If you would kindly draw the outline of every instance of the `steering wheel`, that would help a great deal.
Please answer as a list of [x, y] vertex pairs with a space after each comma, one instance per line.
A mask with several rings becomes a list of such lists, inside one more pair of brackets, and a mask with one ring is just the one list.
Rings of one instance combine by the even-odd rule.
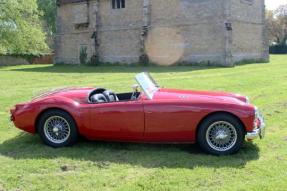
[[[95, 89], [89, 93], [88, 98], [88, 102], [91, 103], [95, 102], [95, 96], [93, 99], [92, 97], [97, 94], [101, 94], [105, 91], [107, 90], [103, 88], [98, 88], [96, 89]], [[104, 99], [103, 97], [102, 99]]]

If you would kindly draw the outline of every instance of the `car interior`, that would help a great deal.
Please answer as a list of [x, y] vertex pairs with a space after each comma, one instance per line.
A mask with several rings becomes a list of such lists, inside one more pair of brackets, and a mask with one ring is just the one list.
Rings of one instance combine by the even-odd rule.
[[117, 94], [110, 90], [107, 90], [103, 88], [98, 88], [90, 92], [88, 99], [88, 102], [94, 104], [103, 103], [118, 102], [129, 101], [133, 101], [138, 99], [140, 95], [140, 93], [138, 90], [138, 86], [135, 87], [133, 86], [134, 91], [130, 93], [123, 93]]

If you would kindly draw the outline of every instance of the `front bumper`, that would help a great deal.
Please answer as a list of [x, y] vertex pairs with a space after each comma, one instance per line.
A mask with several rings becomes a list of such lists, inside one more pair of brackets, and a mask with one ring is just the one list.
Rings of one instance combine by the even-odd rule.
[[258, 136], [261, 140], [262, 139], [265, 137], [265, 130], [266, 126], [264, 118], [261, 114], [258, 114], [257, 118], [260, 120], [260, 127], [256, 129], [251, 132], [247, 132], [246, 137], [246, 139], [250, 141], [258, 138]]

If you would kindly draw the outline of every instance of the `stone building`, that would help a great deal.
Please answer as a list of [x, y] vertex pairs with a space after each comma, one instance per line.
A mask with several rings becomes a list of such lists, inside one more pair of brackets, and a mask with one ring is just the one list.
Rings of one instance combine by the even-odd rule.
[[237, 62], [245, 60], [260, 61], [268, 61], [269, 57], [268, 50], [268, 44], [265, 35], [265, 7], [264, 0], [57, 0], [57, 33], [55, 46], [56, 48], [55, 63], [64, 63], [75, 64], [79, 63], [79, 53], [82, 48], [86, 48], [89, 58], [96, 54], [99, 58], [101, 62], [107, 62], [136, 63], [147, 58], [153, 62], [167, 65], [181, 62], [190, 63], [217, 65], [232, 66]]

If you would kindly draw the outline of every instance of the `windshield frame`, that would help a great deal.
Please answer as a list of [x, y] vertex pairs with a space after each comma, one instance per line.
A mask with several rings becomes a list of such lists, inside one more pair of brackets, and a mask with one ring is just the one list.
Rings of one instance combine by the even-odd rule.
[[135, 77], [136, 80], [139, 85], [150, 101], [151, 100], [152, 100], [154, 96], [155, 93], [159, 90], [159, 86], [158, 85], [148, 72], [144, 72], [137, 74]]

